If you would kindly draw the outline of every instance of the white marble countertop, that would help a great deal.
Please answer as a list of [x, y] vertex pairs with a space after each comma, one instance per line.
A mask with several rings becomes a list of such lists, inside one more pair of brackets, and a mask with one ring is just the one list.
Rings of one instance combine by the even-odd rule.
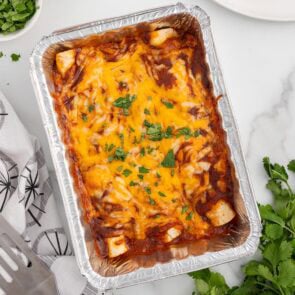
[[[194, 1], [201, 6], [210, 15], [217, 52], [222, 67], [226, 85], [240, 133], [241, 141], [254, 190], [258, 202], [266, 202], [271, 199], [265, 188], [266, 179], [261, 164], [261, 160], [264, 155], [269, 155], [273, 160], [285, 163], [295, 156], [295, 23], [280, 23], [260, 21], [241, 16], [228, 11], [207, 0]], [[54, 30], [94, 20], [121, 15], [161, 5], [174, 3], [174, 1], [162, 0], [130, 0], [120, 1], [110, 0], [106, 1], [92, 0], [77, 1], [69, 0], [45, 0], [43, 6], [40, 18], [35, 26], [28, 33], [16, 40], [5, 43], [0, 43], [0, 50], [8, 56], [14, 52], [21, 54], [21, 60], [13, 64], [8, 57], [0, 59], [0, 88], [9, 100], [30, 132], [39, 138], [44, 149], [49, 169], [53, 169], [46, 138], [30, 79], [29, 72], [29, 56], [33, 48], [43, 35], [49, 34]], [[119, 290], [117, 294], [137, 294], [145, 295], [160, 294], [180, 295], [191, 294], [193, 283], [188, 276], [184, 275], [169, 279]], [[241, 261], [217, 267], [226, 275], [229, 284], [236, 284], [242, 277], [239, 267], [244, 261]]]

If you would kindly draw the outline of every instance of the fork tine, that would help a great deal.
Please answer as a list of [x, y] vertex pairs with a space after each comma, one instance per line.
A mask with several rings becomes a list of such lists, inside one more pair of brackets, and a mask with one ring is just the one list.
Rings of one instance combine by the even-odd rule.
[[6, 233], [10, 237], [12, 241], [16, 243], [17, 246], [20, 250], [33, 264], [39, 262], [39, 260], [36, 256], [31, 250], [26, 243], [21, 237], [7, 221], [0, 215], [0, 222], [1, 226], [0, 229], [0, 233]]
[[2, 276], [1, 274], [0, 277], [0, 288], [4, 290], [3, 291], [7, 292], [5, 293], [8, 294], [9, 294], [9, 289], [11, 284], [6, 281]]
[[14, 253], [11, 249], [10, 247], [4, 239], [0, 236], [0, 246], [7, 254], [17, 265], [19, 270], [20, 270], [24, 271], [26, 268], [24, 264], [21, 260], [21, 258]]
[[0, 264], [6, 272], [9, 272], [10, 270], [13, 271], [12, 269], [6, 261], [5, 258], [4, 260], [0, 254]]

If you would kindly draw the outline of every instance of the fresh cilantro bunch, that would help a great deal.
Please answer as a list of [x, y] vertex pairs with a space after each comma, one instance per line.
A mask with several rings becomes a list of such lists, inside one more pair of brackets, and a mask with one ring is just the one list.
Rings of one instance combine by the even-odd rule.
[[[274, 294], [283, 295], [291, 295], [295, 294], [295, 194], [289, 183], [289, 177], [285, 167], [276, 163], [272, 164], [267, 156], [263, 160], [263, 164], [269, 179], [266, 186], [272, 193], [274, 200], [274, 205], [259, 205], [263, 228], [259, 249], [260, 249], [263, 257], [260, 261], [251, 261], [244, 266], [245, 279], [241, 286], [237, 287], [229, 288], [221, 274], [212, 272], [208, 269], [194, 272], [189, 274], [195, 281], [196, 291], [192, 294], [211, 295], [248, 295], [253, 294], [270, 295]], [[295, 172], [295, 160], [291, 160], [287, 167], [289, 171]]]

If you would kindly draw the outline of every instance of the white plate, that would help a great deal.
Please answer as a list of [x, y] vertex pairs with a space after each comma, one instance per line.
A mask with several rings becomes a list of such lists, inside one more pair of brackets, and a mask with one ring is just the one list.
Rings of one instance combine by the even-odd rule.
[[35, 13], [30, 20], [26, 23], [24, 28], [12, 33], [5, 35], [4, 35], [0, 33], [0, 42], [5, 41], [9, 41], [17, 38], [21, 36], [31, 29], [36, 22], [40, 15], [42, 6], [43, 0], [36, 0], [36, 6], [38, 7]]
[[212, 0], [217, 3], [231, 10], [251, 17], [263, 19], [267, 20], [282, 21], [295, 21], [295, 0]]

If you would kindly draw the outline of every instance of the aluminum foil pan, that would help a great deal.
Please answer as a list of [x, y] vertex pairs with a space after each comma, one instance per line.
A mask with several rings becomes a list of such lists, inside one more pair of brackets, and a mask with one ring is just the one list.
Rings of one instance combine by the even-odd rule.
[[[63, 30], [43, 38], [35, 48], [31, 57], [31, 75], [33, 84], [38, 101], [60, 187], [76, 258], [81, 272], [93, 286], [101, 290], [113, 289], [164, 278], [228, 262], [254, 253], [258, 246], [261, 229], [261, 224], [256, 204], [247, 173], [238, 135], [237, 129], [226, 93], [212, 38], [209, 18], [203, 10], [195, 6], [186, 6], [180, 3], [179, 4], [141, 12], [121, 17], [94, 22]], [[64, 48], [74, 46], [91, 36], [112, 30], [134, 25], [144, 22], [173, 21], [181, 24], [186, 17], [194, 19], [200, 26], [215, 97], [219, 97], [218, 106], [236, 178], [235, 188], [236, 192], [234, 203], [236, 211], [243, 222], [242, 227], [235, 232], [235, 236], [215, 247], [211, 247], [205, 253], [191, 252], [182, 257], [175, 257], [163, 263], [156, 261], [147, 267], [139, 267], [127, 273], [121, 272], [112, 276], [104, 276], [97, 269], [98, 258], [93, 248], [93, 241], [88, 228], [83, 221], [82, 214], [79, 204], [79, 198], [75, 192], [74, 186], [66, 156], [66, 152], [62, 140], [62, 135], [58, 125], [51, 95], [53, 88], [50, 74], [56, 53]]]

